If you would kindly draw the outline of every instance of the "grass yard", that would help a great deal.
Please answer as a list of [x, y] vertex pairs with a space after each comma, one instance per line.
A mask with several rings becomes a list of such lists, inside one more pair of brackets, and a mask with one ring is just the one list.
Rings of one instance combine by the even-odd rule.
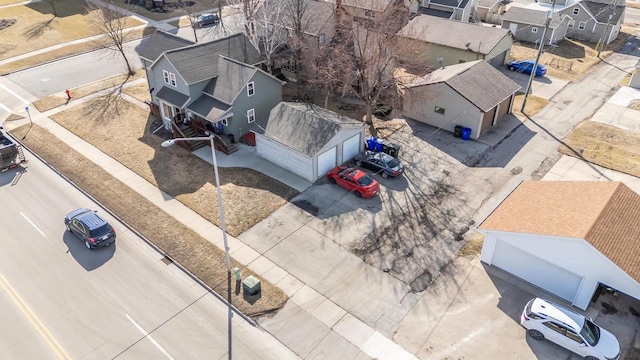
[[580, 124], [564, 139], [563, 144], [559, 147], [559, 151], [564, 154], [583, 159], [591, 163], [610, 169], [638, 177], [640, 176], [640, 134], [635, 132], [622, 129], [610, 125], [589, 121], [585, 121]]
[[[68, 146], [52, 134], [36, 125], [30, 131], [23, 143], [73, 182], [143, 235], [175, 261], [181, 264], [224, 298], [227, 298], [227, 277], [224, 252], [211, 243], [180, 223], [175, 219], [85, 157]], [[238, 296], [232, 288], [232, 303], [245, 314], [253, 317], [272, 312], [282, 307], [287, 300], [287, 295], [266, 280], [261, 279], [262, 297], [252, 304], [243, 299], [241, 290]], [[13, 135], [21, 139], [29, 127], [25, 125], [12, 131]], [[245, 268], [241, 271], [245, 279], [251, 272]], [[232, 260], [232, 267], [242, 267], [242, 265]], [[199, 172], [195, 171], [189, 176], [195, 176]]]
[[[150, 95], [148, 84], [146, 81], [144, 81], [134, 85], [124, 88], [123, 92], [141, 102], [149, 101], [151, 100]], [[144, 79], [144, 72], [142, 76]]]
[[[531, 94], [527, 96], [527, 100], [524, 111], [528, 116], [532, 116], [536, 114], [549, 103], [549, 100], [535, 96]], [[517, 113], [521, 113], [520, 111], [524, 97], [523, 93], [515, 96], [513, 103], [513, 111]]]
[[[51, 4], [45, 1], [34, 2], [21, 6], [14, 6], [3, 8], [0, 16], [4, 19], [15, 19], [16, 23], [0, 32], [0, 60], [6, 59], [40, 49], [66, 42], [100, 34], [98, 30], [94, 28], [89, 20], [94, 15], [86, 12], [86, 2], [82, 0], [56, 2], [57, 17], [53, 16]], [[144, 23], [130, 17], [127, 22], [129, 27], [140, 25]]]
[[[118, 96], [105, 96], [74, 107], [51, 116], [53, 120], [109, 155], [151, 183], [172, 196], [213, 223], [219, 226], [219, 215], [217, 206], [211, 205], [217, 203], [213, 172], [211, 165], [179, 147], [163, 148], [159, 145], [164, 139], [150, 133], [149, 129], [154, 119], [147, 110], [141, 108]], [[220, 168], [219, 173], [229, 235], [237, 236], [276, 210], [297, 194], [297, 191], [259, 172], [243, 168]]]
[[[540, 58], [540, 63], [547, 66], [548, 74], [554, 76], [572, 81], [577, 80], [593, 66], [601, 60], [597, 56], [596, 44], [569, 39], [558, 42], [555, 46], [547, 46], [542, 54]], [[519, 60], [528, 59], [535, 59], [537, 51], [534, 44], [522, 42], [514, 42], [510, 54], [510, 59], [515, 59]], [[621, 48], [627, 40], [632, 34], [629, 29], [623, 28], [620, 33], [617, 39], [608, 45], [601, 53], [601, 59], [605, 57]]]
[[[78, 99], [106, 89], [113, 88], [122, 84], [143, 78], [146, 79], [146, 74], [144, 70], [139, 70], [132, 76], [127, 78], [125, 74], [118, 75], [101, 81], [87, 84], [75, 88], [69, 89], [72, 99]], [[43, 112], [66, 104], [67, 102], [65, 93], [59, 93], [39, 99], [32, 104], [41, 112]], [[144, 85], [146, 89], [147, 86], [145, 80]]]

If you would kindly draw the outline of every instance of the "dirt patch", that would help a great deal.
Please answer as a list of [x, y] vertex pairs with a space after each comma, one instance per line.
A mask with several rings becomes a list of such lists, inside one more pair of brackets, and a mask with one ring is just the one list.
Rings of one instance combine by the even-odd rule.
[[559, 151], [564, 154], [579, 158], [594, 164], [638, 177], [640, 173], [640, 134], [608, 125], [590, 121], [585, 121], [580, 124], [563, 140], [563, 145], [559, 146]]
[[[139, 70], [132, 76], [128, 76], [123, 74], [111, 77], [107, 79], [92, 83], [69, 89], [72, 99], [78, 99], [106, 89], [111, 89], [115, 92], [119, 91], [119, 87], [126, 83], [142, 78], [145, 78], [146, 75], [144, 70]], [[51, 109], [67, 104], [66, 94], [63, 92], [42, 98], [34, 102], [33, 104], [41, 113]]]
[[[578, 79], [600, 60], [597, 56], [596, 44], [577, 40], [565, 39], [554, 45], [546, 46], [540, 58], [540, 63], [548, 67], [548, 74], [554, 76], [572, 81]], [[521, 42], [514, 42], [510, 52], [510, 59], [513, 60], [535, 59], [537, 52], [536, 45], [531, 43]], [[620, 49], [626, 43], [629, 36], [632, 36], [633, 31], [623, 28], [619, 34], [617, 39], [610, 43], [606, 47], [601, 53], [601, 59]]]
[[[220, 225], [218, 207], [211, 204], [217, 204], [217, 199], [212, 166], [189, 152], [179, 147], [163, 148], [159, 145], [164, 139], [151, 133], [150, 129], [154, 119], [149, 112], [117, 96], [108, 96], [93, 100], [53, 115], [52, 119], [75, 134], [99, 149], [216, 225]], [[284, 184], [254, 170], [242, 168], [220, 168], [219, 172], [228, 232], [235, 237], [263, 219], [295, 196], [298, 192]]]
[[[527, 97], [527, 101], [525, 106], [524, 113], [528, 115], [528, 116], [532, 116], [536, 114], [549, 103], [549, 100], [533, 95], [529, 94]], [[513, 111], [517, 113], [521, 113], [520, 111], [524, 97], [524, 94], [520, 94], [515, 96], [513, 104]]]
[[[29, 135], [24, 141], [25, 145], [43, 158], [47, 163], [56, 169], [106, 207], [142, 234], [171, 258], [185, 267], [224, 298], [227, 298], [227, 277], [224, 252], [217, 247], [182, 224], [88, 159], [68, 146], [43, 128], [36, 125], [29, 131]], [[242, 299], [242, 292], [238, 295], [233, 294], [232, 303], [247, 316], [256, 316], [275, 311], [283, 306], [287, 299], [287, 295], [266, 280], [261, 278], [262, 296], [252, 304]], [[21, 139], [29, 126], [23, 126], [12, 131], [13, 135]], [[242, 273], [245, 278], [252, 272], [244, 267]], [[243, 267], [233, 260], [232, 267]]]
[[485, 237], [485, 235], [476, 231], [471, 231], [468, 235], [468, 239], [464, 246], [461, 248], [457, 254], [457, 256], [476, 256], [480, 254], [483, 244]]

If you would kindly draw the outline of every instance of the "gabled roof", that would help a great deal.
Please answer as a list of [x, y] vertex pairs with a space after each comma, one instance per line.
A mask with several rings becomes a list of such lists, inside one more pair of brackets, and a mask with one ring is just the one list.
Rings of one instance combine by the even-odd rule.
[[209, 94], [218, 99], [231, 105], [239, 93], [245, 86], [258, 70], [257, 68], [219, 55], [217, 63], [217, 77], [211, 80], [203, 90], [204, 93]]
[[507, 197], [479, 227], [482, 230], [536, 234], [584, 239], [623, 270], [636, 280], [640, 282], [640, 200], [640, 196], [621, 182], [551, 181], [524, 181]]
[[164, 55], [172, 64], [183, 79], [189, 84], [195, 83], [213, 78], [218, 75], [218, 62], [217, 60], [220, 55], [251, 65], [257, 64], [263, 61], [262, 56], [243, 33], [238, 33], [228, 37], [205, 43], [201, 43], [168, 51]]
[[[608, 3], [597, 1], [591, 0], [583, 1], [584, 6], [588, 9], [591, 14], [593, 14], [597, 21], [603, 23], [607, 23], [609, 20], [609, 15], [612, 15], [612, 19], [610, 20], [610, 24], [617, 24], [620, 18], [623, 14], [626, 6], [617, 6], [614, 8], [610, 2]], [[623, 4], [625, 2], [620, 2]]]
[[313, 104], [307, 103], [281, 102], [271, 110], [264, 135], [276, 141], [310, 157], [314, 156], [335, 136], [343, 129], [364, 127], [363, 123], [336, 113]]
[[[497, 45], [505, 36], [509, 36], [509, 30], [460, 22], [427, 15], [420, 15], [412, 19], [398, 34], [404, 37], [410, 38], [453, 48], [467, 50], [486, 55], [497, 46]], [[466, 44], [469, 44], [468, 49]]]
[[486, 112], [512, 95], [521, 88], [519, 85], [483, 60], [477, 60], [475, 61], [452, 65], [438, 69], [406, 86], [411, 87], [415, 87], [439, 83], [445, 83], [458, 93], [483, 111]]
[[153, 62], [164, 52], [170, 50], [195, 44], [193, 42], [169, 33], [157, 29], [144, 43], [138, 51], [139, 56], [144, 59]]
[[[503, 21], [540, 26], [544, 27], [546, 22], [546, 11], [539, 9], [535, 9], [522, 7], [512, 6], [502, 16]], [[555, 11], [549, 24], [549, 28], [556, 28], [562, 22], [562, 17]]]

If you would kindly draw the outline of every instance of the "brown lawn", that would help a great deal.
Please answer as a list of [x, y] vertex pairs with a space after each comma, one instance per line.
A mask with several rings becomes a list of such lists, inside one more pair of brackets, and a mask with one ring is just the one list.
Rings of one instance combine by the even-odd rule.
[[[528, 95], [527, 100], [524, 111], [528, 116], [532, 116], [536, 114], [549, 103], [549, 100], [532, 95]], [[523, 94], [520, 94], [515, 97], [513, 104], [513, 111], [517, 113], [521, 113], [520, 109], [521, 109], [524, 96]]]
[[[50, 165], [118, 216], [164, 252], [168, 257], [182, 265], [224, 298], [227, 298], [227, 277], [224, 252], [217, 247], [188, 228], [91, 161], [39, 126], [34, 125], [24, 142], [26, 146], [36, 153]], [[232, 292], [232, 302], [240, 311], [249, 316], [257, 316], [275, 311], [283, 306], [287, 299], [287, 295], [266, 280], [261, 279], [261, 297], [252, 304], [243, 299], [241, 290], [238, 295]], [[24, 126], [11, 131], [18, 138], [22, 138], [28, 127]], [[93, 123], [89, 126], [98, 132], [107, 128], [108, 124], [97, 124]], [[243, 279], [252, 273], [249, 269], [244, 268], [242, 271]], [[242, 268], [241, 264], [232, 259], [232, 267]], [[169, 154], [171, 158], [187, 156], [183, 154]], [[200, 171], [193, 171], [192, 176]]]
[[635, 132], [622, 129], [610, 125], [589, 121], [585, 121], [580, 124], [564, 139], [563, 144], [558, 148], [561, 153], [579, 158], [600, 166], [635, 176], [640, 176], [640, 146], [640, 134]]

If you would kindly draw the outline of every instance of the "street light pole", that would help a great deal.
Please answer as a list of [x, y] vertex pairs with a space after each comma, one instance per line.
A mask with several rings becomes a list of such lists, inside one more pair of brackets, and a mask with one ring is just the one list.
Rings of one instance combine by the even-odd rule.
[[218, 203], [223, 241], [227, 274], [227, 283], [228, 287], [227, 292], [228, 316], [228, 359], [232, 360], [232, 320], [233, 312], [232, 307], [231, 274], [231, 264], [228, 244], [225, 217], [219, 178], [217, 162], [215, 151], [214, 135], [211, 132], [208, 137], [176, 138], [162, 142], [161, 147], [168, 147], [173, 145], [179, 141], [210, 141], [211, 151], [212, 155]]

